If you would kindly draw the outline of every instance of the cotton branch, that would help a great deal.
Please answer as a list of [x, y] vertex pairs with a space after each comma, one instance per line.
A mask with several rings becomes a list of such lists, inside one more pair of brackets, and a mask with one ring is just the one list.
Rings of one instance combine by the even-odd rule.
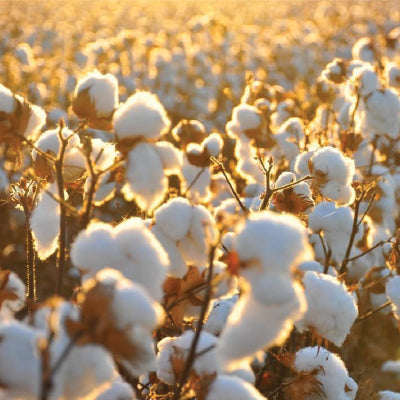
[[221, 171], [230, 188], [231, 191], [245, 215], [247, 215], [251, 212], [244, 205], [240, 199], [240, 198], [233, 186], [226, 172], [226, 170], [222, 162], [221, 162], [216, 158], [212, 156], [211, 158], [210, 156], [211, 161], [217, 165]]
[[212, 292], [212, 283], [213, 269], [215, 253], [217, 246], [213, 245], [210, 251], [209, 258], [209, 263], [207, 279], [207, 287], [203, 304], [201, 310], [197, 328], [191, 345], [188, 357], [186, 360], [183, 370], [183, 372], [175, 389], [174, 392], [173, 400], [178, 400], [180, 397], [182, 389], [186, 381], [190, 374], [192, 367], [197, 355], [196, 352], [197, 345], [204, 325], [205, 316], [208, 309], [211, 298]]

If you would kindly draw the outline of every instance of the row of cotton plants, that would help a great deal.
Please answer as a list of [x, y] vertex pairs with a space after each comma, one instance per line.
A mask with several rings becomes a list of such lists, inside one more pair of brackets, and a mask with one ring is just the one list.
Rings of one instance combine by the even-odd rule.
[[[46, 30], [13, 49], [10, 45], [19, 34], [13, 31], [0, 42], [2, 69], [11, 84], [0, 85], [0, 183], [2, 204], [0, 291], [0, 399], [201, 400], [293, 399], [308, 400], [400, 399], [400, 144], [400, 27], [385, 25], [386, 33], [356, 38], [339, 59], [335, 47], [328, 44], [324, 54], [313, 51], [316, 29], [307, 24], [307, 52], [299, 52], [295, 42], [284, 43], [284, 25], [280, 39], [270, 43], [250, 34], [250, 39], [230, 33], [228, 20], [209, 15], [191, 19], [189, 34], [173, 39], [172, 34], [139, 36], [146, 23], [109, 40], [105, 36], [82, 49], [69, 49], [82, 71], [76, 75], [72, 61], [63, 68], [58, 53], [47, 67], [44, 56], [60, 38]], [[42, 84], [34, 82], [27, 97], [17, 88], [43, 70]], [[335, 6], [318, 8], [320, 20], [335, 21]], [[271, 65], [267, 73], [259, 74], [266, 48]], [[10, 68], [17, 58], [25, 66], [18, 77]], [[44, 83], [53, 83], [61, 76], [66, 86], [54, 90]], [[217, 64], [218, 55], [223, 54], [234, 64]], [[249, 54], [230, 45], [241, 39]], [[58, 99], [54, 106], [45, 99], [51, 91]], [[184, 92], [195, 79], [196, 90]], [[303, 86], [296, 84], [296, 74], [303, 77]], [[149, 43], [136, 43], [145, 36]]]

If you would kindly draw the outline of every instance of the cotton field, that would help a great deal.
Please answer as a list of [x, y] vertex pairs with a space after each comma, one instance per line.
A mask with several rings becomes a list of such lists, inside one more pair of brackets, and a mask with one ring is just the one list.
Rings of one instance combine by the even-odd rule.
[[43, 1], [0, 1], [0, 400], [90, 400], [393, 400], [400, 399], [400, 7], [397, 1], [158, 1], [98, 0]]

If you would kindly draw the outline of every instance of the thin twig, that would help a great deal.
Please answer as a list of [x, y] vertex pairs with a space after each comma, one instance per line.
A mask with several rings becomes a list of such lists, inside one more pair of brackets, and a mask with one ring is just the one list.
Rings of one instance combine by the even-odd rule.
[[384, 241], [381, 241], [376, 244], [364, 252], [360, 254], [350, 258], [346, 259], [347, 262], [351, 262], [359, 258], [360, 258], [376, 249], [384, 244], [389, 243], [391, 242], [392, 238], [390, 238]]
[[205, 171], [205, 167], [203, 167], [196, 175], [183, 194], [184, 198], [190, 190], [195, 184], [200, 177], [203, 172]]
[[261, 165], [265, 175], [265, 182], [266, 190], [264, 194], [263, 195], [262, 203], [260, 204], [259, 211], [261, 211], [269, 208], [269, 203], [273, 193], [270, 182], [271, 177], [271, 173], [273, 166], [273, 164], [272, 157], [269, 161], [269, 165], [267, 169], [261, 157], [258, 158], [258, 159]]
[[383, 309], [384, 309], [391, 305], [392, 303], [391, 301], [387, 301], [377, 308], [368, 312], [361, 316], [356, 319], [355, 323], [357, 323], [363, 320], [380, 311]]

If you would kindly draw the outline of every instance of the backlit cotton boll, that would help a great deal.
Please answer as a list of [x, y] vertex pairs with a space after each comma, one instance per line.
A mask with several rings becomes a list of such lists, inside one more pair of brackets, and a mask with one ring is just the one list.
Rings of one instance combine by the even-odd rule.
[[0, 270], [0, 295], [1, 299], [0, 304], [0, 321], [9, 319], [13, 317], [14, 313], [22, 309], [25, 303], [25, 286], [23, 283], [15, 273], [8, 270]]
[[163, 106], [160, 102], [157, 96], [148, 92], [140, 91], [129, 97], [125, 103], [120, 106], [114, 114], [113, 122], [115, 132], [118, 138], [123, 140], [142, 137], [148, 140], [155, 140], [168, 131], [171, 123]]
[[386, 285], [386, 294], [390, 301], [392, 302], [391, 307], [394, 315], [396, 319], [400, 321], [400, 276], [396, 276], [389, 279]]
[[162, 298], [162, 284], [165, 278], [168, 262], [168, 256], [156, 238], [140, 218], [130, 218], [115, 227], [105, 223], [91, 223], [86, 230], [80, 232], [73, 243], [71, 249], [71, 255], [72, 263], [84, 274], [93, 275], [100, 270], [111, 265], [129, 279], [142, 285], [147, 289], [151, 296], [158, 300]]
[[41, 129], [46, 122], [46, 114], [43, 109], [38, 106], [29, 104], [25, 99], [18, 95], [14, 95], [9, 89], [0, 84], [0, 110], [1, 114], [0, 121], [0, 144], [5, 142], [8, 144], [18, 146], [21, 144], [21, 139], [18, 139], [17, 136], [24, 136], [32, 140], [36, 139]]
[[351, 204], [355, 198], [355, 192], [351, 185], [355, 171], [354, 160], [343, 155], [338, 149], [328, 146], [316, 151], [311, 157], [308, 162], [309, 170], [313, 176], [312, 187], [318, 189], [323, 196], [331, 200], [336, 201], [340, 204]]
[[297, 328], [301, 333], [309, 328], [314, 328], [318, 334], [332, 342], [339, 347], [342, 345], [358, 315], [358, 310], [353, 296], [347, 290], [345, 285], [340, 283], [337, 279], [328, 275], [318, 273], [311, 271], [307, 271], [304, 276], [303, 281], [308, 307], [307, 311], [301, 320], [296, 323]]
[[[354, 400], [358, 390], [358, 386], [354, 380], [350, 377], [344, 364], [340, 357], [332, 353], [321, 347], [309, 347], [299, 350], [296, 354], [294, 364], [295, 370], [300, 373], [310, 373], [316, 371], [315, 379], [321, 383], [324, 397], [328, 400]], [[305, 397], [308, 400], [316, 400], [322, 396], [315, 394], [311, 394]]]
[[74, 97], [72, 101], [72, 108], [74, 112], [80, 119], [84, 119], [88, 121], [89, 126], [95, 129], [110, 129], [112, 116], [114, 111], [118, 106], [118, 81], [113, 75], [109, 74], [104, 75], [95, 70], [79, 80], [74, 93]]

